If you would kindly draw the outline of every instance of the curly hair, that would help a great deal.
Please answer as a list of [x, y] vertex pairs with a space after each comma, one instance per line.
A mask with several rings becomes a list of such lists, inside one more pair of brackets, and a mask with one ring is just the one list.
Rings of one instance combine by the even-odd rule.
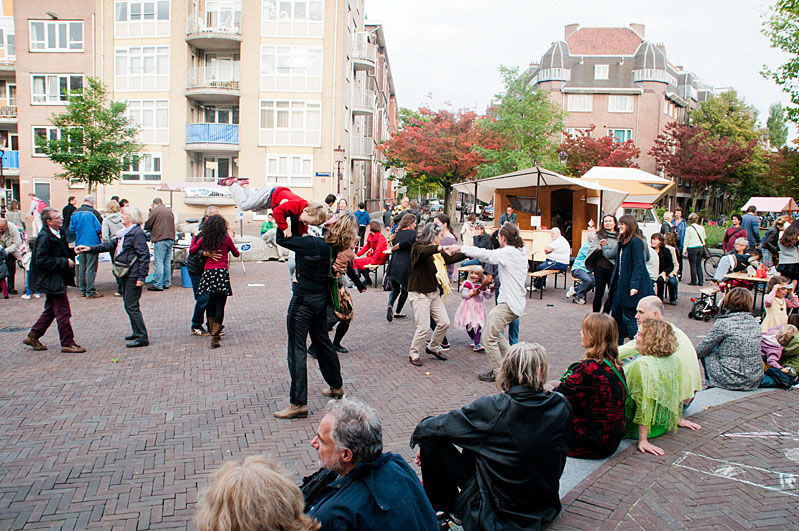
[[524, 242], [521, 237], [518, 227], [516, 225], [509, 223], [505, 223], [499, 230], [499, 234], [505, 237], [507, 245], [514, 247], [520, 248], [524, 247]]
[[639, 332], [641, 344], [640, 354], [658, 357], [667, 357], [673, 354], [677, 350], [678, 346], [677, 339], [672, 327], [668, 322], [660, 320], [647, 320], [640, 324]]
[[606, 359], [612, 363], [616, 368], [620, 370], [622, 365], [618, 358], [618, 328], [615, 320], [608, 315], [603, 313], [591, 313], [584, 316], [582, 323], [582, 333], [588, 340], [589, 347], [586, 348], [585, 355], [586, 359], [591, 359], [601, 363]]
[[204, 251], [212, 252], [220, 249], [224, 243], [227, 236], [228, 224], [225, 218], [218, 214], [207, 217], [202, 229], [202, 247]]
[[346, 213], [341, 215], [337, 221], [333, 224], [324, 236], [325, 241], [338, 252], [350, 249], [359, 239], [358, 230], [359, 224], [354, 214], [350, 213]]

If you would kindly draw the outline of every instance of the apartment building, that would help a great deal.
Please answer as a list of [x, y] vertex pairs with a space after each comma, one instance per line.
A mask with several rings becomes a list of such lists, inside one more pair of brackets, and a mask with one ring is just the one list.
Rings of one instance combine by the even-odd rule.
[[13, 0], [0, 0], [0, 192], [0, 210], [5, 209], [5, 205], [14, 197], [18, 197], [19, 191], [19, 155], [18, 118], [16, 96], [17, 91], [15, 67], [16, 62], [15, 33], [13, 11]]
[[[594, 135], [609, 135], [620, 142], [632, 139], [641, 151], [638, 163], [642, 170], [657, 174], [655, 159], [649, 153], [657, 136], [663, 132], [667, 124], [675, 121], [686, 122], [688, 109], [694, 109], [713, 95], [713, 89], [693, 73], [670, 62], [664, 44], [645, 40], [645, 25], [637, 24], [616, 28], [590, 28], [572, 24], [565, 26], [564, 39], [554, 42], [537, 63], [531, 65], [527, 72], [536, 88], [550, 93], [550, 98], [568, 113], [564, 121], [565, 132], [573, 134], [595, 125]], [[676, 204], [684, 205], [690, 197], [690, 184], [679, 180], [674, 193], [667, 201], [669, 208]]]
[[140, 141], [144, 147], [137, 162], [124, 170], [119, 181], [96, 190], [100, 205], [114, 195], [129, 199], [133, 204], [146, 208], [156, 195], [170, 202], [180, 217], [196, 217], [209, 203], [225, 207], [225, 214], [235, 213], [228, 191], [214, 183], [229, 176], [248, 177], [252, 186], [287, 185], [308, 199], [320, 201], [331, 192], [354, 202], [370, 199], [375, 204], [393, 194], [374, 145], [386, 140], [397, 121], [397, 107], [382, 25], [365, 23], [364, 0], [172, 0], [45, 0], [18, 6], [13, 18], [21, 52], [17, 58], [20, 114], [19, 189], [10, 193], [23, 195], [32, 190], [57, 206], [64, 204], [67, 196], [86, 193], [74, 184], [52, 178], [60, 170], [35, 152], [33, 136], [60, 134], [47, 124], [49, 115], [63, 111], [67, 91], [80, 89], [89, 75], [101, 78], [113, 99], [127, 101], [129, 114], [140, 127]]

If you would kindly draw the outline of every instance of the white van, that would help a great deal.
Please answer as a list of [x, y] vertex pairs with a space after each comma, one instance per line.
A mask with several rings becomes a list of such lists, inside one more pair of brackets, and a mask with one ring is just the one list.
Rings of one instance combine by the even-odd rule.
[[656, 211], [652, 204], [648, 203], [636, 203], [624, 202], [618, 209], [616, 213], [617, 220], [621, 215], [628, 214], [633, 215], [638, 223], [638, 227], [642, 232], [647, 242], [651, 239], [652, 234], [660, 232], [662, 223], [659, 219]]

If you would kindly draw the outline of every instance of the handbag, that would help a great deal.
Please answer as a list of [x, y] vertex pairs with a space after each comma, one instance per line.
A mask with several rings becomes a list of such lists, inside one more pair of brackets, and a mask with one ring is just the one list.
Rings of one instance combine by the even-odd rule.
[[692, 225], [691, 228], [693, 228], [695, 232], [699, 238], [701, 243], [702, 243], [702, 259], [706, 259], [710, 258], [711, 254], [703, 239], [696, 228]]
[[185, 264], [189, 273], [195, 275], [202, 275], [205, 267], [206, 258], [201, 251], [197, 252], [198, 253], [188, 255], [185, 261]]
[[333, 267], [334, 259], [332, 247], [330, 249], [330, 269], [329, 273], [330, 279], [330, 293], [333, 310], [337, 318], [343, 321], [350, 322], [354, 316], [354, 309], [351, 296], [345, 287], [339, 285], [338, 277], [333, 272]]
[[127, 277], [133, 264], [136, 262], [138, 257], [134, 257], [130, 263], [125, 263], [118, 260], [114, 260], [112, 268], [112, 272], [115, 277], [119, 279], [123, 279]]

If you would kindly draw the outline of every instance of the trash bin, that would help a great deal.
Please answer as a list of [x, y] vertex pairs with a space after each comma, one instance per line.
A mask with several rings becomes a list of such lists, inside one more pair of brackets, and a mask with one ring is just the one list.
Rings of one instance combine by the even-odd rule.
[[186, 265], [181, 265], [181, 283], [183, 288], [193, 288], [191, 277], [189, 273]]

